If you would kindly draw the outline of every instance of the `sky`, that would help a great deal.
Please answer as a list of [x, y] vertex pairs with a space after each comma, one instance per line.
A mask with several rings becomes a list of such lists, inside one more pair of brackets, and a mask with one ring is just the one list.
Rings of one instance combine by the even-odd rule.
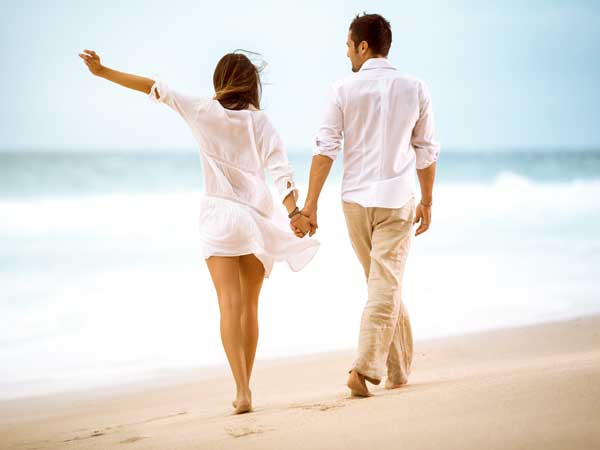
[[401, 72], [423, 79], [431, 90], [438, 137], [444, 149], [487, 151], [507, 149], [559, 149], [600, 148], [600, 2], [588, 1], [352, 1], [238, 1], [219, 2], [187, 1], [0, 1], [0, 81], [3, 88], [0, 115], [0, 150], [141, 150], [190, 149], [196, 145], [185, 123], [164, 105], [152, 103], [143, 93], [132, 91], [91, 75], [77, 54], [86, 48], [95, 50], [107, 67], [149, 77], [160, 76], [177, 90], [212, 96], [212, 72], [221, 55], [239, 48], [261, 53], [267, 64], [262, 106], [274, 122], [291, 151], [308, 151], [322, 114], [328, 88], [333, 81], [351, 73], [345, 45], [348, 27], [355, 14], [365, 11], [381, 13], [392, 23], [393, 41], [389, 59]]

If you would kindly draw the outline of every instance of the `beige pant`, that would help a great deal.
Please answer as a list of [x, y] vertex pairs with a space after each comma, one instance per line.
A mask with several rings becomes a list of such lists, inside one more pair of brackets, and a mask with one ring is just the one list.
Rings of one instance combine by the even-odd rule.
[[362, 315], [357, 358], [354, 363], [352, 369], [363, 375], [372, 383], [379, 384], [386, 371], [388, 379], [395, 384], [407, 384], [413, 353], [413, 345], [411, 327], [408, 313], [402, 301], [402, 278], [410, 246], [415, 209], [415, 201], [414, 196], [405, 206], [395, 209], [363, 206], [343, 201], [343, 208], [349, 234], [354, 250], [364, 269], [368, 288], [368, 299]]

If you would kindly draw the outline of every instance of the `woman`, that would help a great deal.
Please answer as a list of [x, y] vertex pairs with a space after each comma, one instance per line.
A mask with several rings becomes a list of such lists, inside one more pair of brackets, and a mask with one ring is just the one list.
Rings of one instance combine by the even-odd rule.
[[[200, 238], [203, 253], [218, 297], [221, 316], [220, 328], [222, 341], [237, 388], [236, 398], [233, 403], [235, 413], [249, 412], [253, 406], [249, 387], [258, 339], [257, 306], [263, 279], [269, 276], [274, 261], [287, 261], [292, 270], [299, 271], [311, 260], [318, 248], [318, 242], [310, 238], [302, 239], [311, 228], [307, 218], [301, 215], [296, 205], [298, 194], [282, 140], [264, 112], [260, 111], [261, 85], [259, 71], [245, 54], [233, 53], [224, 55], [216, 66], [213, 77], [215, 93], [213, 98], [187, 95], [173, 89], [166, 82], [116, 71], [102, 65], [99, 56], [91, 49], [79, 54], [92, 74], [146, 94], [155, 102], [163, 103], [173, 109], [186, 121], [199, 145], [205, 184], [205, 194], [201, 197]], [[276, 208], [264, 177], [265, 168], [269, 172], [278, 189], [280, 200], [288, 211], [289, 223], [280, 207]]]

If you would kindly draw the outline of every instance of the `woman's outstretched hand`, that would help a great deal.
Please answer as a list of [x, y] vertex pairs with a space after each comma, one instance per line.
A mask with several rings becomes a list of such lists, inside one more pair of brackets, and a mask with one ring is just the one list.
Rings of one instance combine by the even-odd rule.
[[95, 51], [86, 49], [81, 53], [79, 55], [87, 66], [90, 71], [93, 75], [99, 75], [103, 68], [101, 64], [100, 58]]
[[85, 49], [79, 56], [80, 56], [92, 74], [98, 76], [125, 87], [142, 92], [146, 94], [149, 94], [155, 81], [152, 79], [128, 73], [118, 71], [102, 65], [98, 54], [92, 50]]

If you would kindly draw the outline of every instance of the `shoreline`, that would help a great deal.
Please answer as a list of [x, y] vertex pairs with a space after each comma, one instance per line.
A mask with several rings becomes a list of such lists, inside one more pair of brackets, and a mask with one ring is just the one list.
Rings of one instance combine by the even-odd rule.
[[[180, 366], [144, 369], [138, 369], [127, 372], [131, 377], [126, 382], [119, 382], [112, 378], [98, 382], [80, 381], [76, 387], [22, 395], [8, 396], [0, 396], [0, 412], [3, 404], [7, 402], [32, 401], [42, 400], [47, 397], [65, 397], [91, 394], [96, 395], [100, 394], [109, 395], [161, 386], [168, 386], [194, 380], [198, 381], [218, 377], [230, 375], [229, 366], [222, 364], [211, 364], [204, 366]], [[478, 335], [554, 324], [582, 319], [600, 317], [600, 313], [593, 312], [589, 314], [579, 314], [566, 317], [551, 318], [532, 323], [528, 323], [471, 330], [414, 340], [416, 346], [423, 343], [431, 343], [453, 338], [474, 336]], [[255, 367], [265, 368], [270, 366], [345, 354], [351, 359], [355, 350], [350, 348], [344, 348], [313, 352], [263, 358], [255, 360]], [[66, 384], [64, 380], [69, 377], [41, 379], [32, 382], [36, 385], [59, 379], [61, 384]], [[110, 370], [117, 371], [116, 367]]]
[[68, 448], [103, 449], [126, 444], [128, 448], [257, 448], [264, 449], [291, 448], [391, 448], [401, 441], [409, 448], [589, 448], [600, 443], [600, 336], [600, 314], [572, 319], [417, 341], [411, 377], [408, 386], [392, 391], [370, 385], [375, 396], [359, 400], [349, 398], [345, 383], [346, 370], [354, 351], [338, 351], [276, 359], [258, 362], [253, 377], [254, 413], [237, 416], [231, 414], [232, 382], [228, 372], [201, 373], [201, 368], [180, 373], [157, 385], [120, 386], [0, 401], [0, 441], [6, 449], [55, 449]]

